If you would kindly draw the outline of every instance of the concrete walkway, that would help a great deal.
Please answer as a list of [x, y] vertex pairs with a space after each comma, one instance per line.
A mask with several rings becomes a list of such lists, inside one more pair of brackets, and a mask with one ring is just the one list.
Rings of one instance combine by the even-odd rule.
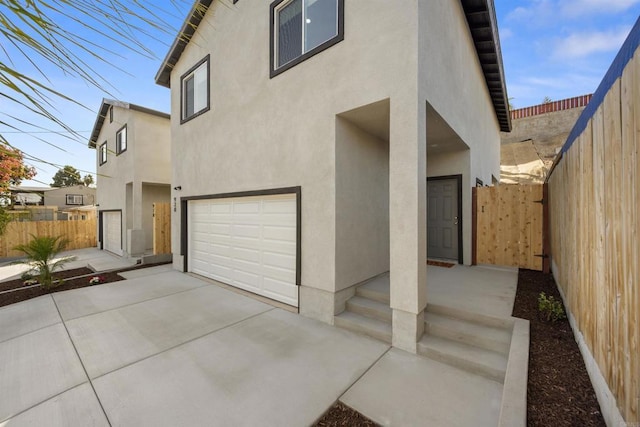
[[[9, 425], [83, 425], [142, 426], [146, 425], [305, 426], [314, 423], [338, 398], [384, 425], [422, 425], [439, 426], [496, 425], [495, 408], [501, 404], [502, 384], [475, 378], [455, 368], [394, 349], [381, 342], [293, 314], [181, 273], [155, 268], [146, 275], [124, 281], [52, 294], [0, 309], [0, 421]], [[439, 398], [426, 397], [429, 390], [435, 391]]]
[[[129, 267], [136, 264], [136, 260], [124, 258], [96, 248], [87, 248], [61, 252], [58, 258], [74, 256], [76, 259], [64, 265], [63, 269], [66, 270], [87, 267], [97, 272], [125, 268]], [[11, 280], [19, 277], [24, 272], [28, 270], [28, 266], [21, 264], [14, 264], [14, 261], [0, 263], [0, 281]]]

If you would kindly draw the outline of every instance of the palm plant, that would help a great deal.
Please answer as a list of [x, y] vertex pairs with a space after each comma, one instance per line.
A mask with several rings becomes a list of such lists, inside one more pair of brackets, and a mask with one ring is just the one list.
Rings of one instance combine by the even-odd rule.
[[53, 281], [52, 273], [56, 270], [62, 268], [63, 265], [75, 259], [75, 257], [65, 257], [56, 259], [56, 255], [65, 250], [69, 242], [69, 240], [60, 236], [55, 237], [45, 236], [37, 236], [31, 235], [32, 239], [29, 243], [15, 246], [13, 249], [21, 252], [25, 254], [27, 258], [19, 263], [29, 265], [34, 272], [38, 275], [40, 285], [45, 289], [49, 289], [59, 285], [60, 281]]

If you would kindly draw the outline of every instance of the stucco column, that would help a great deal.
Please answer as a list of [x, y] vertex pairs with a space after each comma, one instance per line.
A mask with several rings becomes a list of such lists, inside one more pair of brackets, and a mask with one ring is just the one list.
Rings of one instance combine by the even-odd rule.
[[142, 184], [139, 180], [133, 181], [132, 190], [132, 229], [127, 230], [128, 248], [128, 252], [130, 256], [135, 256], [142, 255], [145, 249], [144, 240], [142, 205]]
[[394, 346], [415, 353], [417, 349], [417, 343], [424, 331], [424, 309], [426, 305], [426, 121], [426, 105], [420, 105], [415, 97], [411, 102], [399, 102], [391, 99], [390, 130], [390, 277], [390, 304], [393, 311], [393, 330], [392, 342]]

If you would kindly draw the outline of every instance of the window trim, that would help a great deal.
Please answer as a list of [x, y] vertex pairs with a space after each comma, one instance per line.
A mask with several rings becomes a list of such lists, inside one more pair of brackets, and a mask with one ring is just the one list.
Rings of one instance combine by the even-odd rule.
[[[68, 205], [73, 205], [82, 206], [83, 204], [83, 195], [81, 194], [66, 194], [65, 197], [65, 204]], [[80, 197], [80, 203], [70, 203], [69, 201], [69, 197], [74, 197], [72, 198], [79, 197]]]
[[[106, 141], [100, 145], [99, 150], [99, 165], [101, 166], [107, 163], [108, 156], [107, 151], [108, 153], [107, 146], [107, 141]], [[103, 151], [104, 153], [104, 162], [103, 159]]]
[[[116, 155], [119, 155], [127, 151], [128, 145], [128, 135], [127, 124], [126, 124], [120, 128], [116, 133]], [[118, 135], [124, 130], [125, 132], [125, 146], [124, 150], [122, 150], [118, 140]]]
[[275, 0], [270, 6], [270, 36], [269, 40], [270, 46], [270, 78], [273, 78], [282, 73], [290, 69], [334, 45], [344, 40], [344, 0], [337, 0], [337, 6], [338, 20], [337, 24], [338, 30], [337, 35], [312, 49], [293, 60], [282, 66], [277, 68], [275, 62], [276, 57], [275, 46], [276, 39], [275, 38], [276, 30], [275, 26], [276, 20], [276, 9], [279, 9], [281, 4], [293, 0]]
[[[210, 110], [210, 93], [211, 89], [210, 72], [210, 56], [208, 53], [204, 58], [199, 61], [180, 77], [180, 124], [183, 124], [205, 113]], [[206, 63], [207, 84], [206, 105], [203, 109], [195, 113], [188, 117], [184, 117], [184, 80], [195, 72], [202, 64]]]

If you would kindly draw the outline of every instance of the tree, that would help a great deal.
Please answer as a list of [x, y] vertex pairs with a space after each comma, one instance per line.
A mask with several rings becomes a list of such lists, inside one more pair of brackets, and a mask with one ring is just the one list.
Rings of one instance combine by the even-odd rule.
[[[0, 197], [4, 198], [8, 197], [7, 193], [11, 185], [19, 185], [23, 179], [32, 179], [36, 174], [35, 168], [24, 165], [22, 153], [18, 150], [14, 149], [7, 145], [0, 142]], [[7, 212], [4, 206], [0, 205], [0, 236], [3, 235], [9, 222], [12, 220], [12, 216]]]
[[32, 178], [37, 174], [34, 168], [24, 164], [22, 153], [18, 150], [14, 149], [7, 145], [0, 142], [0, 193], [6, 192], [10, 185], [19, 185], [22, 180], [27, 180]]
[[94, 183], [94, 180], [92, 175], [90, 174], [88, 174], [84, 176], [83, 181], [84, 185], [88, 187]]
[[68, 187], [76, 185], [85, 185], [78, 170], [72, 166], [66, 165], [61, 169], [59, 169], [53, 177], [53, 182], [49, 185], [52, 187]]

